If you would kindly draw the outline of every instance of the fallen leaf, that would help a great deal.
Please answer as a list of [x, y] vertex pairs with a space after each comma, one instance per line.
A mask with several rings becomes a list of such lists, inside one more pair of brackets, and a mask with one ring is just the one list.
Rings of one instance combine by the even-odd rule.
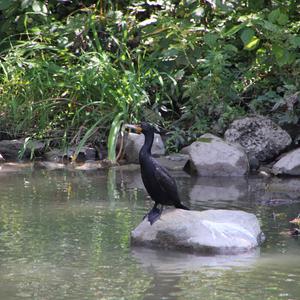
[[290, 221], [289, 222], [293, 224], [300, 225], [300, 218], [298, 217]]

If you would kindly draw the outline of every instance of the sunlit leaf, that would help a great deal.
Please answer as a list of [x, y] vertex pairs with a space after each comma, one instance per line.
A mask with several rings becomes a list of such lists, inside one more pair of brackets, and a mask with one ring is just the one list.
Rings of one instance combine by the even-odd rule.
[[32, 4], [33, 0], [22, 0], [21, 3], [21, 8], [24, 9], [28, 8], [28, 7]]
[[186, 0], [186, 4], [189, 5], [190, 5], [196, 2], [198, 0]]
[[233, 35], [239, 31], [247, 25], [244, 23], [240, 23], [242, 24], [236, 25], [234, 26], [222, 34], [226, 37], [232, 36]]
[[184, 77], [185, 73], [186, 72], [182, 69], [181, 69], [175, 73], [174, 77], [177, 81], [182, 79]]
[[256, 48], [258, 45], [260, 41], [260, 39], [255, 36], [253, 36], [249, 42], [244, 46], [244, 49], [248, 50], [252, 50]]
[[147, 4], [151, 6], [151, 5], [156, 6], [160, 6], [164, 4], [164, 1], [163, 0], [153, 1], [148, 0], [147, 3]]
[[193, 16], [193, 18], [199, 21], [203, 16], [205, 12], [203, 8], [201, 7], [199, 7], [193, 11], [191, 15]]
[[143, 21], [139, 23], [139, 27], [144, 27], [149, 25], [154, 24], [157, 22], [157, 18], [153, 18], [155, 17], [151, 18], [150, 18]]
[[34, 1], [32, 5], [32, 8], [34, 12], [39, 12], [37, 13], [42, 12], [41, 3], [37, 2], [39, 1]]
[[213, 8], [216, 8], [217, 4], [217, 1], [215, 0], [206, 0], [206, 2], [210, 4]]

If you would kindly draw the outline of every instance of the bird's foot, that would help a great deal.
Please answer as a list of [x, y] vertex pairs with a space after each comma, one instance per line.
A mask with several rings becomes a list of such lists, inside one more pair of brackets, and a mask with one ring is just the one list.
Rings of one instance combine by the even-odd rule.
[[143, 217], [143, 221], [147, 216], [149, 222], [152, 226], [160, 217], [162, 213], [163, 209], [163, 205], [161, 205], [161, 209], [157, 208], [157, 204], [155, 204], [153, 208]]
[[148, 220], [152, 226], [160, 217], [161, 215], [161, 210], [157, 208], [155, 208], [151, 210], [148, 214]]
[[156, 208], [152, 208], [148, 214], [147, 213], [148, 220], [152, 226], [160, 217], [162, 212], [162, 209], [159, 209], [155, 207]]

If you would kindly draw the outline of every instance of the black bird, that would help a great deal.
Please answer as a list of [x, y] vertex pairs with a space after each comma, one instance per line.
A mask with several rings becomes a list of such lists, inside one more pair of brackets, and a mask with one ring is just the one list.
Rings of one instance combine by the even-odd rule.
[[[151, 150], [156, 130], [153, 126], [143, 121], [140, 125], [126, 125], [127, 129], [131, 129], [137, 134], [143, 133], [145, 137], [145, 141], [139, 153], [139, 160], [141, 168], [141, 176], [145, 187], [150, 196], [155, 203], [150, 212], [146, 215], [151, 225], [160, 217], [164, 205], [173, 206], [177, 208], [188, 210], [190, 209], [181, 203], [179, 197], [175, 180], [171, 177], [166, 168], [160, 165], [157, 160], [155, 160], [151, 154]], [[161, 204], [160, 210], [156, 207]]]

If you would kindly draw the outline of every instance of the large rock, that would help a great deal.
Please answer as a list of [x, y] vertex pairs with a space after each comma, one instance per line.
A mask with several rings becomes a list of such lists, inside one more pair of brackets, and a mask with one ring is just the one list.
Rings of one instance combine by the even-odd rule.
[[241, 211], [221, 210], [193, 211], [189, 211], [177, 209], [169, 209], [164, 211], [160, 219], [151, 226], [146, 217], [131, 234], [131, 239], [132, 245], [180, 250], [203, 254], [234, 254], [246, 252], [258, 246], [263, 241], [263, 235], [260, 228], [259, 223], [255, 215]]
[[226, 143], [222, 139], [210, 134], [205, 134], [200, 137], [200, 139], [189, 146], [182, 149], [182, 153], [189, 154], [190, 158], [189, 164], [192, 171], [195, 170], [199, 176], [242, 176], [247, 174], [249, 170], [249, 165], [247, 155], [240, 147]]
[[[127, 161], [131, 163], [138, 163], [139, 161], [139, 152], [144, 143], [145, 138], [143, 134], [128, 133], [128, 134], [125, 145], [125, 153]], [[164, 155], [165, 153], [165, 149], [164, 144], [160, 135], [159, 134], [155, 134], [154, 136], [154, 140], [151, 151], [153, 156], [157, 156]]]
[[165, 156], [158, 157], [157, 160], [160, 164], [166, 168], [171, 171], [180, 171], [184, 169], [184, 167], [189, 159], [189, 155], [176, 153], [176, 154], [169, 155]]
[[274, 165], [272, 169], [273, 173], [277, 175], [277, 174], [290, 175], [299, 176], [300, 174], [300, 148], [295, 150], [294, 150], [286, 154], [277, 162]]
[[227, 142], [240, 144], [245, 150], [251, 160], [257, 160], [261, 162], [270, 160], [276, 157], [282, 151], [291, 144], [292, 140], [289, 134], [269, 119], [261, 116], [257, 116], [255, 117], [248, 117], [234, 121], [226, 131], [224, 137]]
[[4, 140], [0, 141], [0, 152], [4, 159], [7, 160], [18, 160], [20, 155], [21, 154], [22, 154], [22, 158], [30, 158], [30, 157], [32, 153], [35, 155], [39, 155], [43, 152], [45, 145], [44, 143], [38, 141], [32, 140], [28, 141], [25, 150], [23, 150], [25, 142], [25, 139], [16, 139], [14, 140]]

